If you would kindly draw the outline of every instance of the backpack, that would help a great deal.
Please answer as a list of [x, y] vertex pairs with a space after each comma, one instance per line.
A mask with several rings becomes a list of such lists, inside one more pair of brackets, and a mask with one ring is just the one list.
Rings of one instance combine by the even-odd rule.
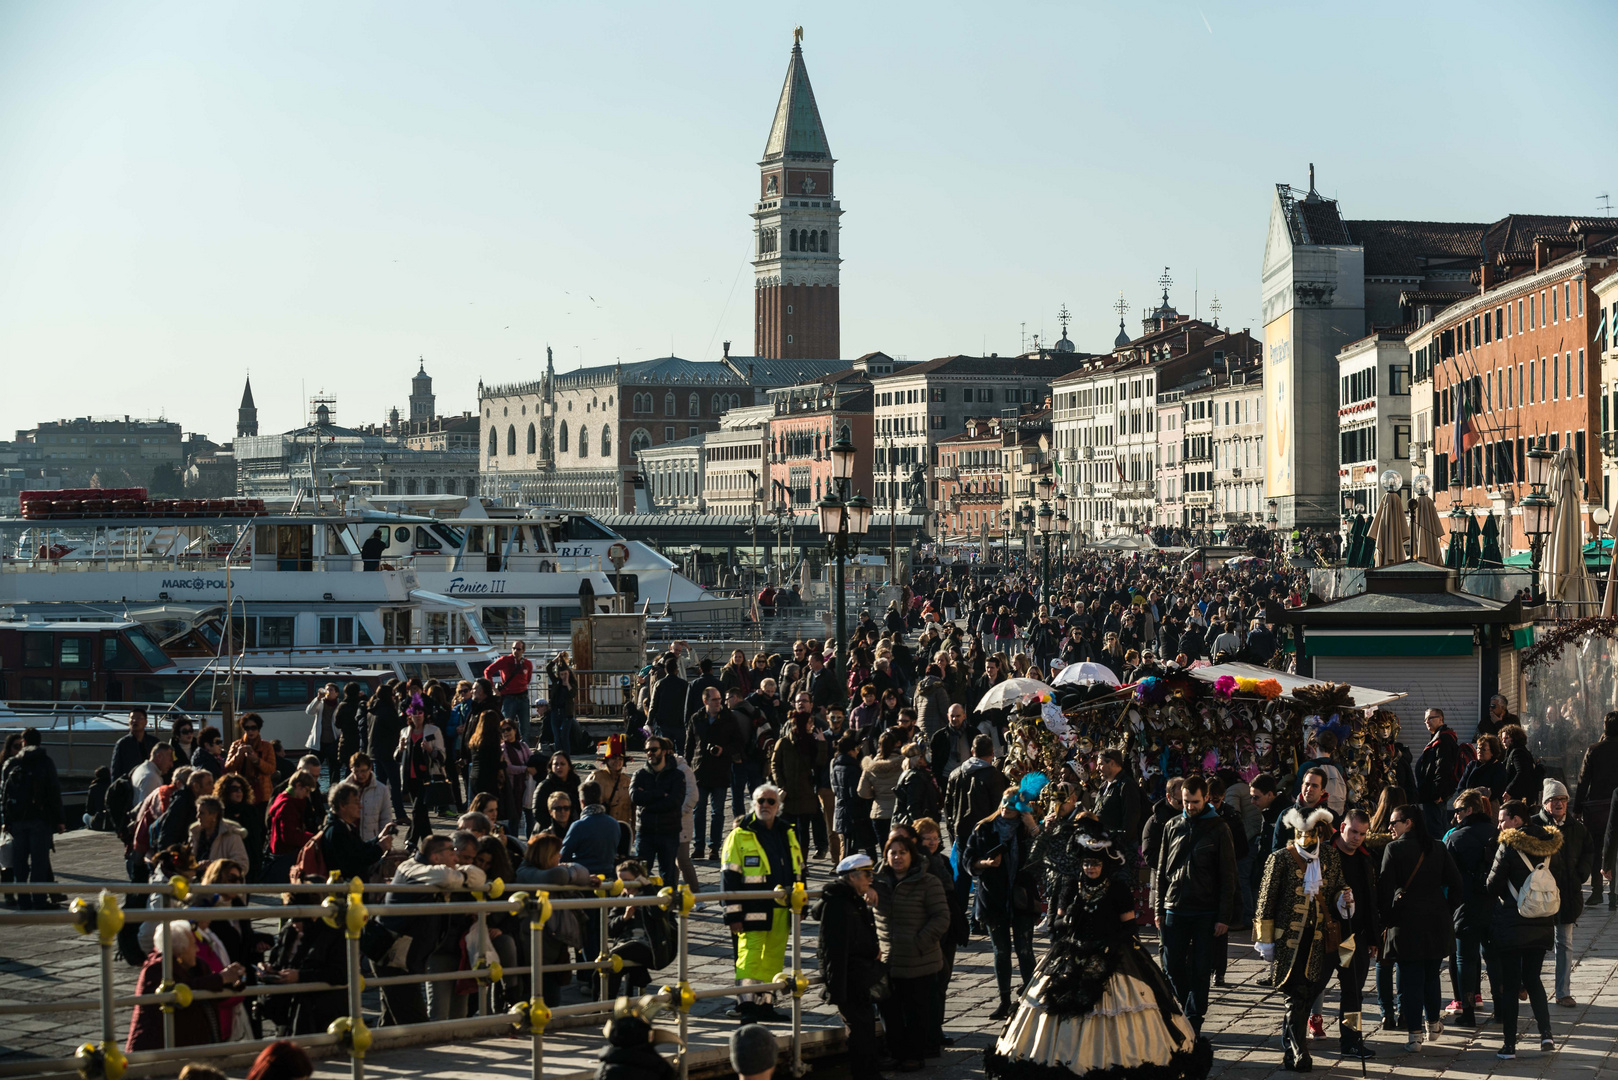
[[125, 774], [111, 782], [105, 795], [104, 810], [108, 827], [126, 843], [130, 840], [131, 817], [134, 811], [135, 789], [129, 775]]
[[1551, 859], [1547, 858], [1536, 866], [1519, 850], [1518, 855], [1531, 872], [1521, 888], [1512, 890], [1519, 916], [1525, 919], [1536, 919], [1555, 916], [1560, 910], [1560, 893], [1554, 877], [1549, 868]]
[[40, 812], [40, 795], [37, 770], [32, 759], [41, 751], [35, 750], [20, 755], [8, 764], [0, 778], [0, 821], [19, 824], [38, 817]]

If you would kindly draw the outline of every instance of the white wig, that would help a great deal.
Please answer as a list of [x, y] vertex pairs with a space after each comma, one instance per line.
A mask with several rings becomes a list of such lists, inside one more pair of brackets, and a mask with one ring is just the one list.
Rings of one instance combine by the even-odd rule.
[[760, 797], [767, 793], [775, 794], [778, 806], [784, 802], [784, 790], [770, 782], [759, 785], [752, 793], [751, 800], [756, 807]]

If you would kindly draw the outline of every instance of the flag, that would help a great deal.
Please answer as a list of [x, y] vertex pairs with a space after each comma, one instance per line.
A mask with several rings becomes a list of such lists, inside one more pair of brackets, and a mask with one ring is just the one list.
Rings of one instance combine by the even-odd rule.
[[1455, 453], [1458, 458], [1462, 452], [1471, 450], [1478, 438], [1475, 426], [1471, 421], [1472, 407], [1469, 381], [1457, 383], [1455, 388], [1456, 398], [1454, 440]]

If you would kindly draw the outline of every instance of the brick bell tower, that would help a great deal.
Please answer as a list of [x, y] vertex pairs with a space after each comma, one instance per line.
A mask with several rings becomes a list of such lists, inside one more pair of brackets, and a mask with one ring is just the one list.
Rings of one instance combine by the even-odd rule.
[[755, 224], [755, 356], [774, 358], [832, 359], [840, 357], [839, 309], [840, 209], [833, 186], [833, 160], [801, 52], [802, 27], [796, 29], [788, 70], [760, 168], [760, 195], [752, 214]]

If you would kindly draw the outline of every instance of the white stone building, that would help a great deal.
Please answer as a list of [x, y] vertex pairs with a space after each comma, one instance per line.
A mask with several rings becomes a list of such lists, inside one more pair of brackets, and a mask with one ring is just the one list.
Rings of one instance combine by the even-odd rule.
[[1412, 475], [1410, 466], [1412, 435], [1411, 356], [1406, 339], [1416, 328], [1406, 324], [1376, 332], [1346, 345], [1338, 352], [1338, 475], [1342, 515], [1351, 518], [1355, 513], [1374, 514], [1381, 498], [1379, 478], [1389, 467], [1399, 471], [1408, 485]]

